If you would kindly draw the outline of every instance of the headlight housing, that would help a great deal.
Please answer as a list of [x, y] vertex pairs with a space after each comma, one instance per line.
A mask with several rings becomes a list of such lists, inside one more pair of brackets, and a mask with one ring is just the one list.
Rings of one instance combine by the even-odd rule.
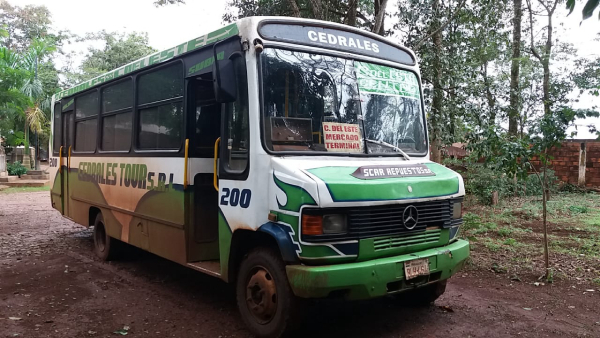
[[458, 219], [462, 218], [462, 201], [455, 201], [453, 205], [453, 211], [452, 218], [454, 219]]
[[340, 214], [328, 214], [323, 216], [323, 223], [322, 221], [323, 229], [323, 234], [338, 234], [347, 232], [347, 226], [346, 215]]
[[302, 234], [311, 236], [318, 235], [329, 235], [342, 234], [346, 233], [348, 229], [346, 215], [342, 214], [327, 214], [323, 215], [319, 214], [315, 215], [309, 214], [304, 214], [302, 217]]

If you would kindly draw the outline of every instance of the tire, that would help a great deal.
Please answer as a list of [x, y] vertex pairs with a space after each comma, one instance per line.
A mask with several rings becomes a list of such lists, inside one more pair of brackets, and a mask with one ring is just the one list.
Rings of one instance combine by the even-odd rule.
[[285, 269], [285, 265], [277, 251], [269, 248], [258, 248], [253, 250], [245, 257], [240, 266], [236, 284], [236, 295], [238, 307], [243, 320], [251, 332], [258, 337], [279, 337], [297, 327], [302, 311], [300, 307], [303, 302], [294, 295], [289, 285]]
[[98, 213], [94, 222], [93, 238], [94, 242], [94, 248], [93, 250], [97, 257], [104, 261], [114, 260], [118, 255], [121, 243], [117, 240], [109, 236], [106, 231], [103, 218], [102, 213]]
[[441, 296], [446, 291], [447, 280], [443, 280], [434, 283], [414, 290], [401, 293], [398, 297], [400, 301], [404, 304], [411, 306], [427, 306], [431, 304]]

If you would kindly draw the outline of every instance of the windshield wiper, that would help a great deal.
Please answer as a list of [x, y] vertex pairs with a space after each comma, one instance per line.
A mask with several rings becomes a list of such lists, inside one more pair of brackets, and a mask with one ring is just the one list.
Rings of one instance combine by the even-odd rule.
[[374, 143], [380, 145], [387, 146], [402, 154], [401, 155], [407, 160], [410, 160], [410, 158], [402, 149], [398, 147], [383, 141], [372, 140], [370, 139], [364, 139], [368, 142]]

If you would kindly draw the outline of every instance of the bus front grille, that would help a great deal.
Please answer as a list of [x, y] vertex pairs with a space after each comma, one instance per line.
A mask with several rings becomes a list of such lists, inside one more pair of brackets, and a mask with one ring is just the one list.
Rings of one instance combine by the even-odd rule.
[[373, 245], [375, 251], [402, 247], [414, 245], [431, 244], [437, 243], [440, 238], [441, 232], [440, 228], [435, 230], [431, 230], [415, 234], [411, 234], [402, 236], [396, 236], [386, 237], [374, 239]]
[[[348, 215], [348, 220], [349, 234], [354, 235], [355, 238], [369, 238], [390, 235], [404, 235], [422, 233], [429, 227], [446, 227], [450, 225], [452, 214], [453, 200], [445, 200], [426, 202], [377, 206], [356, 208], [349, 210]], [[403, 216], [405, 209], [410, 206], [414, 206], [417, 209], [418, 217], [416, 226], [412, 229], [405, 227], [403, 220]]]

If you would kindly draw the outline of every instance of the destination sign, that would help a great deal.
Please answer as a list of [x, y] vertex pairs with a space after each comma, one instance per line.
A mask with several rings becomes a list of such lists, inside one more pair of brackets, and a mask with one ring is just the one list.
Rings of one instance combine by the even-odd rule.
[[413, 164], [409, 165], [386, 165], [366, 166], [360, 167], [350, 175], [360, 179], [376, 179], [387, 178], [410, 177], [414, 177], [435, 176], [435, 173], [431, 171], [428, 167], [422, 164]]
[[334, 49], [352, 53], [356, 53], [384, 59], [409, 65], [414, 65], [415, 61], [411, 55], [406, 51], [387, 42], [383, 39], [376, 39], [364, 36], [356, 33], [335, 29], [323, 27], [301, 25], [299, 24], [267, 23], [260, 26], [259, 31], [260, 35], [267, 39], [320, 47], [330, 49]]

